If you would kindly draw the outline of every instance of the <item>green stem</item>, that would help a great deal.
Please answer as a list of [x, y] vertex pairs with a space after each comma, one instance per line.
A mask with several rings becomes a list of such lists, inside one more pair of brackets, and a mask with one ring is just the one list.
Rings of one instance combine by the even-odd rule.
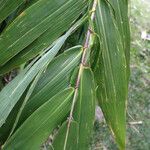
[[[70, 113], [68, 120], [68, 123], [66, 135], [64, 146], [64, 150], [66, 149], [67, 140], [68, 136], [71, 123], [73, 117], [73, 113], [75, 105], [75, 103], [77, 99], [78, 94], [78, 90], [80, 83], [81, 77], [83, 70], [84, 66], [88, 65], [87, 64], [87, 60], [86, 57], [88, 50], [90, 47], [90, 40], [92, 37], [93, 32], [91, 30], [91, 26], [89, 26], [86, 36], [85, 44], [84, 44], [82, 57], [80, 65], [78, 74], [77, 78], [76, 83], [74, 94], [73, 100]], [[96, 5], [97, 7], [98, 0], [94, 0], [92, 9], [91, 14], [90, 21], [93, 22], [95, 17]]]

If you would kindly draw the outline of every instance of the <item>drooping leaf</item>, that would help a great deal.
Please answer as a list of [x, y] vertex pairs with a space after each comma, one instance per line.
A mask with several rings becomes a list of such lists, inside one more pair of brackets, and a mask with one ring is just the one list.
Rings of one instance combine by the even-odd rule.
[[49, 63], [55, 56], [62, 46], [67, 38], [72, 32], [74, 29], [75, 28], [71, 28], [68, 32], [59, 39], [54, 46], [37, 61], [31, 68], [29, 67], [26, 69], [20, 74], [11, 82], [6, 86], [5, 87], [0, 93], [0, 127], [4, 124], [6, 119], [11, 111], [22, 95], [28, 86], [37, 74], [41, 69], [46, 67]]
[[99, 56], [99, 59], [97, 67], [95, 71], [95, 76], [97, 83], [97, 96], [100, 106], [101, 107], [104, 114], [106, 120], [115, 138], [117, 143], [119, 146], [121, 150], [125, 149], [126, 127], [126, 111], [127, 89], [127, 85], [126, 62], [124, 50], [124, 49], [120, 33], [117, 26], [116, 22], [109, 3], [107, 1], [103, 0], [99, 0], [97, 9], [96, 14], [96, 30], [100, 38], [101, 42], [100, 49], [101, 47], [101, 52]]
[[[17, 115], [22, 104], [24, 99], [22, 97], [22, 99], [18, 101], [16, 105], [14, 106], [12, 110], [9, 114], [6, 120], [5, 119], [5, 123], [0, 127], [0, 145], [2, 146], [4, 144], [8, 137], [12, 129]], [[24, 98], [26, 94], [26, 90], [23, 94], [23, 96]]]
[[[29, 60], [31, 58], [30, 55], [31, 54], [33, 56], [35, 56], [36, 52], [36, 48], [38, 50], [40, 50], [40, 49], [39, 45], [44, 46], [41, 50], [43, 50], [45, 48], [49, 45], [51, 45], [51, 42], [49, 40], [51, 40], [52, 34], [51, 32], [46, 32], [45, 34], [49, 33], [51, 35], [46, 36], [45, 39], [46, 40], [48, 40], [47, 43], [47, 45], [43, 45], [43, 43], [44, 39], [40, 37], [42, 39], [37, 43], [36, 41], [34, 46], [34, 44], [30, 45], [33, 47], [30, 47], [30, 46], [26, 48], [26, 50], [17, 55], [5, 65], [1, 67], [0, 68], [0, 74], [3, 74], [11, 70], [21, 64], [25, 62], [24, 60]], [[88, 19], [86, 18], [88, 17], [84, 16], [76, 22], [71, 28], [68, 32], [68, 36], [70, 34], [80, 26]], [[30, 52], [28, 51], [29, 49], [30, 51]], [[34, 48], [35, 45], [35, 50]]]
[[12, 0], [1, 0], [0, 3], [0, 23], [7, 17], [18, 7], [25, 1], [23, 0], [19, 0], [12, 2]]
[[[36, 40], [33, 47], [31, 45], [27, 51], [27, 52], [23, 53], [24, 57], [25, 61], [28, 57], [25, 55], [31, 51], [31, 55], [27, 55], [31, 58], [37, 54], [43, 49], [47, 48], [53, 41], [65, 31], [78, 16], [86, 6], [87, 2], [87, 0], [60, 0], [54, 0], [56, 1], [50, 0], [40, 0], [20, 14], [15, 20], [5, 31], [0, 37], [0, 54], [1, 52], [0, 59], [0, 66], [4, 65], [7, 62], [13, 57], [20, 52], [35, 40]], [[41, 37], [38, 39], [36, 38]], [[35, 50], [32, 49], [35, 48]]]
[[115, 18], [117, 26], [121, 36], [123, 46], [126, 58], [127, 68], [127, 78], [129, 81], [130, 69], [130, 31], [129, 27], [128, 10], [128, 0], [120, 0], [122, 1], [116, 0], [109, 0], [109, 1], [115, 12]]
[[[50, 94], [49, 97], [50, 98], [56, 94], [58, 92], [69, 86], [69, 77], [71, 72], [78, 63], [79, 60], [82, 52], [78, 49], [80, 49], [80, 47], [75, 47], [71, 49], [74, 50], [73, 55], [70, 48], [70, 53], [69, 51], [62, 56], [62, 61], [58, 59], [52, 63], [52, 66], [54, 67], [47, 67], [49, 68], [47, 74], [48, 72], [48, 76], [45, 71], [45, 75], [41, 80], [43, 81], [40, 81], [36, 89], [37, 89], [40, 91], [41, 91], [43, 87], [45, 92], [41, 92], [44, 96], [46, 95], [42, 93], [44, 93], [48, 91], [48, 94]], [[15, 110], [16, 108], [19, 109], [19, 104], [18, 106], [14, 108], [6, 121], [7, 125], [5, 123], [0, 129], [0, 141], [2, 142], [5, 140], [9, 133], [11, 129], [16, 116], [17, 111]], [[67, 33], [57, 42], [55, 47], [60, 47], [59, 42], [63, 41], [61, 42], [63, 43], [68, 36], [82, 24], [86, 19], [87, 18], [83, 17], [73, 25]], [[24, 114], [28, 114], [27, 116], [32, 113], [33, 111], [46, 101], [48, 97], [45, 97], [43, 103], [41, 100], [41, 98], [38, 102], [42, 102], [36, 105], [37, 101], [36, 100], [35, 98], [34, 104], [35, 106], [39, 106], [38, 107], [33, 107], [30, 112], [29, 114], [27, 112]], [[59, 66], [57, 66], [58, 70], [53, 74], [50, 69], [54, 70], [57, 68], [55, 68], [58, 62]], [[60, 73], [60, 71], [62, 74], [62, 76], [56, 76], [59, 78], [55, 78], [55, 75]], [[50, 79], [50, 80], [46, 80], [50, 73], [51, 74]], [[65, 67], [66, 63], [67, 61], [69, 64], [67, 66], [69, 67]], [[50, 82], [52, 84], [48, 84], [51, 79], [52, 80], [54, 81]], [[21, 121], [20, 122], [24, 121], [21, 116]], [[45, 58], [41, 61], [46, 61]], [[45, 88], [44, 87], [45, 85], [49, 85]], [[23, 77], [19, 78], [22, 80]], [[47, 58], [49, 61], [49, 56]], [[72, 63], [69, 63], [70, 61], [72, 61]], [[36, 94], [37, 94], [37, 92], [33, 92]], [[23, 96], [22, 96], [22, 99], [25, 97]], [[22, 115], [25, 119], [24, 115]], [[49, 91], [52, 91], [52, 93], [50, 92]], [[20, 82], [18, 81], [17, 81], [18, 83]], [[20, 102], [18, 103], [22, 104]], [[63, 69], [63, 72], [61, 72], [62, 71]], [[55, 83], [56, 80], [56, 85]], [[68, 58], [72, 58], [70, 59]], [[64, 63], [64, 67], [63, 65]], [[60, 70], [59, 69], [60, 66]], [[72, 59], [73, 58], [73, 61]], [[68, 72], [65, 72], [66, 71]], [[18, 100], [20, 101], [19, 99]], [[24, 100], [21, 100], [22, 101]], [[29, 110], [28, 111], [29, 113]]]
[[[79, 92], [76, 103], [75, 108], [73, 114], [73, 120], [70, 124], [64, 125], [65, 126], [61, 128], [56, 137], [53, 144], [54, 150], [56, 147], [56, 150], [60, 148], [60, 146], [62, 150], [77, 150], [75, 149], [81, 150], [85, 149], [85, 150], [89, 148], [89, 144], [91, 139], [91, 136], [93, 128], [95, 115], [95, 86], [93, 74], [90, 68], [86, 68], [82, 66], [81, 79], [78, 93]], [[76, 127], [74, 130], [76, 131], [73, 131], [72, 124], [75, 121], [77, 123]], [[72, 142], [73, 140], [76, 144], [72, 145]], [[77, 126], [78, 124], [79, 129], [77, 131]], [[77, 132], [79, 133], [75, 133], [74, 132]], [[75, 134], [74, 135], [73, 137], [73, 133]]]
[[[66, 149], [69, 150], [77, 150], [78, 141], [79, 127], [78, 123], [74, 121], [72, 121], [70, 125], [70, 128], [68, 136], [68, 140], [66, 145]], [[52, 147], [55, 150], [60, 150], [60, 149], [64, 150], [63, 148], [64, 146], [66, 134], [68, 126], [68, 122], [66, 121], [61, 127], [58, 132], [58, 133], [55, 138], [53, 142]]]
[[[75, 67], [78, 65], [81, 57], [82, 51], [82, 47], [80, 46], [76, 46], [66, 51], [62, 54], [58, 56], [49, 64], [47, 68], [43, 73], [34, 90], [31, 96], [24, 109], [20, 119], [19, 118], [19, 123], [17, 126], [17, 127], [21, 125], [24, 120], [30, 115], [38, 108], [44, 103], [54, 96], [56, 94], [66, 88], [70, 86], [70, 76]], [[0, 142], [4, 141], [8, 135], [13, 125], [15, 118], [17, 116], [16, 113], [16, 108], [18, 110], [20, 106], [16, 107], [14, 107], [14, 108], [11, 112], [7, 120], [6, 119], [6, 124], [0, 128]], [[23, 101], [22, 98], [23, 100], [25, 96], [22, 96], [21, 100], [18, 101]]]
[[79, 124], [79, 129], [78, 146], [78, 150], [88, 150], [90, 145], [89, 143], [90, 143], [92, 133], [95, 117], [95, 90], [94, 77], [92, 72], [90, 68], [85, 68], [84, 66], [83, 71], [81, 77], [79, 89], [79, 93], [76, 104], [74, 112], [74, 117], [73, 117], [75, 121]]
[[19, 125], [21, 123], [38, 108], [49, 99], [59, 92], [60, 91], [70, 86], [70, 79], [71, 73], [74, 69], [79, 63], [81, 58], [82, 51], [82, 47], [80, 46], [76, 46], [66, 51], [62, 54], [57, 57], [51, 62], [47, 68], [47, 69], [43, 74], [36, 87], [34, 91], [26, 105], [21, 116]]
[[71, 107], [72, 98], [74, 91], [74, 89], [73, 88], [69, 88], [56, 95], [56, 96], [51, 99], [44, 104], [31, 115], [24, 123], [12, 136], [5, 144], [3, 149], [6, 150], [18, 149], [27, 150], [31, 149], [34, 150], [40, 149], [41, 145], [50, 134], [53, 130], [53, 129], [57, 127], [66, 116], [68, 113]]
[[30, 97], [34, 90], [41, 75], [46, 68], [42, 68], [37, 75], [31, 84], [28, 90], [27, 91], [26, 95], [20, 107], [16, 117], [13, 125], [10, 133], [8, 138], [12, 135], [18, 123], [20, 117], [24, 108]]
[[[97, 12], [96, 30], [101, 44], [93, 48], [94, 53], [92, 62], [92, 66], [97, 83], [97, 97], [105, 116], [107, 122], [112, 131], [121, 150], [123, 150], [125, 146], [125, 103], [127, 92], [128, 76], [127, 78], [128, 60], [127, 43], [125, 36], [128, 37], [127, 33], [123, 29], [128, 28], [126, 23], [127, 15], [127, 7], [122, 7], [128, 0], [117, 1], [113, 0], [98, 0], [100, 5], [99, 6]], [[19, 42], [14, 39], [16, 45], [9, 47], [11, 38], [6, 38], [9, 44], [8, 46], [10, 51], [6, 57], [1, 59], [5, 55], [0, 48], [0, 61], [4, 62], [0, 66], [0, 74], [3, 74], [38, 55], [42, 56], [41, 60], [40, 57], [22, 73], [16, 82], [20, 83], [22, 77], [24, 81], [20, 87], [21, 91], [17, 90], [15, 94], [19, 94], [16, 99], [14, 94], [14, 99], [10, 102], [8, 97], [8, 104], [14, 103], [5, 111], [6, 115], [2, 121], [3, 122], [6, 120], [7, 116], [14, 112], [12, 110], [16, 104], [21, 101], [20, 97], [24, 94], [30, 95], [33, 89], [29, 85], [41, 70], [44, 66], [46, 68], [49, 62], [49, 56], [54, 57], [58, 51], [56, 50], [55, 52], [48, 55], [49, 49], [54, 45], [58, 48], [69, 35], [71, 32], [66, 35], [58, 45], [54, 41], [63, 34], [78, 17], [86, 6], [87, 2], [91, 3], [94, 1], [88, 0], [67, 0], [54, 0], [54, 3], [57, 2], [56, 7], [47, 6], [41, 2], [53, 3], [53, 0], [38, 0], [40, 1], [24, 11], [27, 12], [40, 4], [43, 8], [43, 14], [39, 14], [38, 8], [28, 16], [29, 18], [37, 12], [39, 15], [36, 16], [38, 23], [34, 24], [31, 19], [31, 31], [28, 25], [29, 36], [25, 31], [22, 35], [18, 29], [18, 37], [20, 36]], [[81, 47], [71, 49], [75, 51], [66, 52], [54, 59], [42, 75], [24, 110], [14, 134], [6, 143], [4, 149], [40, 149], [40, 145], [57, 125], [51, 124], [50, 127], [51, 131], [50, 132], [48, 122], [53, 121], [60, 125], [66, 118], [72, 103], [70, 98], [68, 109], [66, 106], [66, 102], [60, 109], [60, 101], [63, 102], [63, 96], [58, 94], [61, 91], [69, 87], [69, 83], [75, 86], [74, 82], [78, 73], [78, 69], [74, 71], [72, 79], [70, 76], [77, 65], [78, 65], [82, 52], [79, 50]], [[61, 128], [53, 144], [58, 149], [79, 149], [88, 149], [88, 145], [92, 128], [93, 106], [92, 102], [86, 101], [89, 99], [96, 100], [92, 96], [95, 90], [92, 73], [89, 68], [83, 67], [83, 71], [81, 77], [81, 83], [79, 89], [78, 101], [76, 102], [73, 118], [76, 121], [72, 121], [70, 126], [68, 135], [65, 134], [68, 130], [66, 123]], [[49, 108], [57, 111], [57, 115], [62, 117], [59, 121], [55, 119], [58, 119], [55, 114], [52, 118], [47, 118], [52, 114], [52, 110], [47, 109]], [[89, 50], [86, 56], [89, 58], [91, 47], [93, 44], [90, 40]], [[41, 119], [44, 115], [45, 120], [49, 119], [45, 127], [42, 123], [46, 123]], [[35, 134], [32, 138], [33, 129], [32, 131], [30, 127], [32, 121]], [[55, 107], [49, 103], [52, 99], [57, 106]], [[59, 95], [59, 101], [57, 105], [54, 99]], [[42, 112], [39, 120], [39, 109]], [[49, 16], [53, 16], [53, 20], [49, 20]], [[40, 130], [38, 130], [38, 126], [39, 122], [41, 126]], [[53, 9], [48, 10], [44, 10], [45, 7]], [[22, 13], [19, 17], [25, 19]], [[34, 68], [35, 73], [29, 72]], [[34, 116], [38, 122], [36, 126]], [[43, 15], [43, 19], [37, 17], [42, 15]], [[31, 90], [26, 93], [24, 91], [28, 89]], [[8, 94], [12, 92], [7, 89]], [[23, 46], [23, 41], [27, 42]], [[25, 76], [29, 80], [25, 81]], [[16, 83], [11, 88], [15, 88]], [[15, 24], [16, 19], [11, 25]], [[92, 31], [89, 25], [89, 31]], [[7, 33], [7, 30], [1, 34]], [[36, 63], [39, 59], [41, 62]], [[73, 147], [72, 142], [76, 145]], [[1, 105], [1, 97], [0, 99], [0, 107]], [[62, 113], [63, 109], [66, 113]], [[90, 121], [86, 119], [90, 117]], [[49, 23], [45, 24], [46, 20]], [[83, 30], [81, 35], [84, 35]], [[44, 132], [41, 130], [45, 128]], [[49, 13], [50, 11], [55, 13]], [[30, 136], [28, 138], [28, 132]], [[29, 37], [30, 40], [26, 39]], [[81, 42], [84, 38], [83, 36]], [[38, 69], [40, 63], [40, 68]], [[46, 58], [47, 64], [45, 61]]]

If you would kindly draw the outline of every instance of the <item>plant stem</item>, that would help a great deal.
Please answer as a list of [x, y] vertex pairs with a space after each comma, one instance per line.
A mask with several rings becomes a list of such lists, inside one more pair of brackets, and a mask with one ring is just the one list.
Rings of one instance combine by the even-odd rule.
[[[73, 100], [70, 113], [68, 120], [67, 132], [66, 135], [64, 147], [64, 150], [66, 149], [67, 140], [68, 136], [71, 123], [73, 117], [73, 113], [75, 105], [76, 100], [78, 95], [78, 91], [80, 83], [81, 77], [83, 71], [84, 65], [85, 67], [87, 63], [86, 56], [87, 52], [90, 46], [90, 40], [93, 33], [91, 30], [91, 26], [89, 25], [88, 31], [87, 31], [85, 43], [83, 48], [83, 52], [81, 61], [78, 74], [75, 86], [74, 97], [73, 95]], [[92, 21], [93, 22], [95, 17], [96, 5], [97, 7], [98, 0], [94, 0], [92, 9], [91, 14], [90, 21]]]

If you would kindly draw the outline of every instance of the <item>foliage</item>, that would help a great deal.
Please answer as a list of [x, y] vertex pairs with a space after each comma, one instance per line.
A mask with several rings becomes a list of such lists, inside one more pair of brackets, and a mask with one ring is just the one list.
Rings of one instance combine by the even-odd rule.
[[18, 150], [39, 149], [46, 140], [50, 134], [53, 138], [49, 145], [49, 149], [67, 150], [72, 149], [85, 150], [90, 148], [90, 143], [95, 117], [95, 108], [96, 102], [101, 108], [108, 125], [120, 150], [124, 150], [126, 143], [126, 107], [128, 94], [130, 50], [130, 34], [128, 18], [128, 1], [124, 0], [117, 2], [113, 0], [41, 0], [23, 1], [21, 0], [12, 2], [10, 0], [1, 2], [0, 11], [1, 34], [0, 35], [0, 68], [1, 82], [0, 103], [0, 142], [4, 150], [14, 149]]
[[[150, 21], [149, 23], [150, 13], [150, 1], [148, 0], [131, 0], [129, 7], [130, 9], [130, 16], [131, 38], [131, 73], [129, 91], [128, 109], [127, 122], [128, 123], [127, 130], [127, 145], [126, 149], [129, 150], [149, 150], [150, 148], [150, 117], [149, 119], [150, 113], [150, 93], [149, 95], [150, 87], [150, 64], [149, 60], [150, 56], [150, 41], [145, 40], [141, 39], [141, 35], [142, 31], [147, 31], [145, 32], [150, 33], [149, 31]], [[116, 150], [116, 146], [109, 132], [106, 124], [104, 120], [101, 122], [96, 121], [94, 128], [94, 136], [92, 144], [92, 148], [94, 149], [98, 148], [102, 149], [106, 149]]]

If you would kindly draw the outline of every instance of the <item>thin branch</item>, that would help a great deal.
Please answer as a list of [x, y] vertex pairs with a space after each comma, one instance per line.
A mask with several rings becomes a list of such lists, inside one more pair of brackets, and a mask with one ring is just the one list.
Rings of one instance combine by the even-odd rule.
[[[78, 95], [78, 90], [80, 83], [82, 73], [84, 65], [85, 67], [87, 63], [86, 58], [87, 51], [90, 46], [90, 40], [93, 33], [91, 30], [91, 27], [89, 26], [86, 36], [85, 44], [84, 44], [82, 57], [80, 65], [78, 74], [76, 82], [75, 90], [72, 104], [70, 114], [68, 119], [68, 123], [66, 135], [64, 146], [64, 150], [66, 149], [67, 140], [68, 136], [71, 123], [73, 117], [73, 113], [75, 105], [76, 100]], [[97, 7], [98, 0], [94, 0], [92, 9], [91, 14], [90, 20], [93, 22], [95, 17], [96, 5]]]

